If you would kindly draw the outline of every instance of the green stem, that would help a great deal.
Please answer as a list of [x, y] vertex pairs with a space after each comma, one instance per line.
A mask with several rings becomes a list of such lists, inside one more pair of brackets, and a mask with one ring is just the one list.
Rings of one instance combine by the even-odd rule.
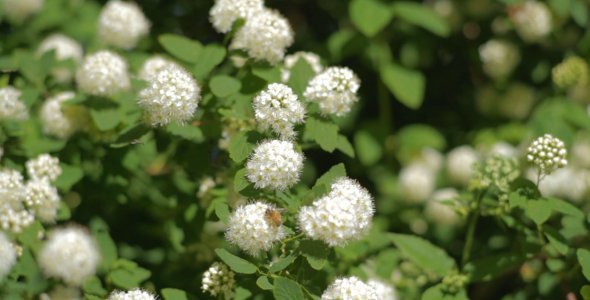
[[471, 213], [472, 215], [469, 222], [468, 227], [467, 236], [462, 255], [462, 267], [469, 261], [474, 240], [476, 226], [479, 218], [480, 202], [481, 204], [482, 194], [477, 196], [477, 204], [475, 210]]

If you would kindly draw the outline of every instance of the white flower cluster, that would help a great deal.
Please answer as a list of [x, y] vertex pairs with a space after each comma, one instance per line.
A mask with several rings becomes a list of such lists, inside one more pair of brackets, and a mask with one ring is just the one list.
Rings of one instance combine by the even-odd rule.
[[0, 232], [0, 280], [2, 280], [10, 271], [16, 262], [17, 258], [17, 254], [14, 246], [4, 233]]
[[35, 179], [29, 180], [25, 186], [25, 203], [29, 209], [34, 211], [35, 216], [40, 220], [44, 222], [51, 222], [55, 220], [60, 203], [60, 197], [56, 188], [45, 178], [41, 179]]
[[536, 139], [529, 147], [527, 151], [527, 160], [535, 165], [541, 175], [548, 175], [558, 169], [567, 165], [567, 151], [563, 142], [549, 134], [545, 134], [545, 135]]
[[434, 170], [425, 164], [420, 162], [413, 162], [402, 169], [399, 174], [399, 187], [401, 196], [405, 202], [412, 203], [418, 203], [423, 202], [428, 199], [434, 190], [436, 181], [436, 173], [432, 171]]
[[144, 111], [145, 120], [154, 127], [166, 125], [172, 122], [184, 123], [190, 120], [193, 116], [198, 106], [200, 98], [200, 88], [196, 81], [188, 71], [176, 64], [168, 64], [156, 73], [149, 81], [149, 85], [139, 93], [139, 97], [138, 104]]
[[381, 300], [377, 294], [375, 289], [371, 286], [365, 283], [357, 277], [353, 276], [341, 278], [335, 280], [323, 293], [321, 297], [322, 300]]
[[20, 99], [21, 95], [21, 91], [11, 86], [6, 86], [8, 87], [0, 88], [0, 121], [7, 120], [24, 120], [28, 119], [28, 112], [27, 108], [24, 103]]
[[284, 190], [291, 187], [299, 181], [301, 171], [303, 167], [303, 162], [304, 158], [302, 154], [296, 151], [293, 143], [289, 141], [273, 140], [268, 140], [261, 143], [255, 148], [246, 165], [247, 175], [247, 179], [254, 184], [256, 188], [261, 189], [268, 188], [274, 190]]
[[127, 291], [115, 291], [108, 296], [107, 300], [157, 300], [157, 297], [150, 293], [146, 291], [139, 289], [133, 289], [135, 290]]
[[317, 54], [310, 52], [305, 52], [301, 51], [290, 55], [287, 55], [284, 59], [283, 63], [283, 67], [281, 70], [281, 79], [283, 83], [287, 83], [289, 81], [291, 73], [290, 72], [293, 67], [297, 64], [300, 59], [303, 59], [311, 68], [315, 74], [319, 73], [323, 70], [323, 66], [321, 62], [320, 58]]
[[54, 288], [49, 294], [44, 293], [40, 295], [39, 300], [80, 300], [84, 299], [81, 294], [80, 288], [60, 285]]
[[45, 0], [1, 0], [2, 7], [1, 11], [5, 14], [9, 21], [15, 23], [20, 24], [32, 15], [40, 11], [43, 7]]
[[202, 284], [202, 288], [203, 292], [207, 292], [214, 297], [220, 296], [222, 298], [226, 300], [233, 299], [234, 293], [234, 286], [235, 282], [234, 277], [234, 272], [230, 271], [228, 267], [224, 263], [214, 262], [211, 266], [203, 275]]
[[34, 220], [34, 215], [25, 209], [24, 204], [24, 185], [22, 175], [17, 171], [8, 169], [0, 170], [0, 196], [3, 200], [0, 204], [0, 225], [2, 229], [18, 233], [24, 228], [30, 225]]
[[446, 169], [449, 180], [454, 183], [462, 186], [466, 186], [468, 185], [474, 171], [474, 164], [478, 162], [480, 158], [479, 153], [474, 149], [470, 146], [466, 145], [462, 145], [453, 149], [447, 153], [447, 160]]
[[42, 154], [37, 157], [26, 162], [26, 167], [28, 175], [33, 179], [46, 179], [50, 181], [56, 180], [62, 172], [59, 159], [48, 154]]
[[63, 103], [75, 97], [74, 92], [62, 92], [52, 97], [47, 99], [43, 104], [40, 111], [40, 119], [43, 126], [43, 132], [48, 135], [54, 136], [61, 139], [66, 139], [83, 127], [80, 112], [73, 109], [68, 113], [65, 112], [68, 107], [64, 107]]
[[259, 60], [265, 60], [272, 64], [276, 64], [283, 60], [287, 48], [294, 42], [294, 34], [288, 20], [277, 11], [266, 8], [256, 12], [246, 20], [246, 24], [237, 31], [229, 48], [236, 49], [242, 49], [246, 51], [250, 57]]
[[426, 205], [424, 213], [427, 218], [437, 224], [442, 225], [452, 226], [457, 224], [460, 222], [460, 218], [457, 212], [446, 202], [451, 202], [459, 196], [459, 194], [456, 189], [452, 188], [444, 188], [433, 193]]
[[97, 245], [92, 236], [83, 228], [71, 226], [71, 227], [58, 228], [51, 231], [47, 240], [40, 251], [38, 257], [38, 262], [44, 274], [50, 277], [54, 277], [62, 280], [66, 283], [73, 286], [81, 286], [85, 280], [94, 275], [101, 258]]
[[130, 88], [130, 82], [127, 63], [121, 56], [111, 51], [103, 50], [87, 56], [78, 68], [76, 74], [76, 81], [79, 89], [91, 95], [100, 96], [109, 96], [121, 91], [126, 90]]
[[254, 15], [264, 9], [264, 0], [216, 0], [214, 5], [209, 12], [210, 16], [210, 21], [215, 29], [216, 30], [221, 33], [228, 33], [232, 28], [233, 23], [239, 19], [247, 20]]
[[317, 102], [319, 106], [320, 110], [323, 114], [333, 114], [337, 116], [343, 116], [349, 112], [351, 108], [358, 100], [357, 92], [360, 86], [360, 81], [356, 74], [351, 70], [345, 67], [330, 67], [311, 79], [306, 88], [304, 94], [308, 101]]
[[110, 0], [104, 7], [99, 17], [98, 30], [98, 34], [100, 39], [107, 44], [124, 49], [130, 49], [135, 47], [140, 39], [149, 33], [150, 23], [146, 18], [138, 5], [131, 2], [125, 2], [117, 0]]
[[503, 79], [509, 76], [519, 62], [520, 60], [520, 56], [518, 48], [511, 43], [503, 40], [492, 39], [479, 47], [479, 55], [482, 62], [484, 72], [489, 76], [495, 79]]
[[318, 200], [314, 201], [312, 205], [301, 208], [298, 218], [300, 230], [309, 238], [326, 242], [329, 246], [344, 246], [349, 242], [358, 240], [364, 237], [370, 228], [374, 211], [373, 199], [367, 190], [361, 186], [354, 180], [347, 178], [340, 178], [331, 185], [331, 191], [326, 195]]
[[[542, 195], [548, 197], [556, 197], [568, 199], [577, 202], [583, 201], [589, 192], [590, 184], [590, 171], [583, 169], [568, 166], [557, 170], [544, 178], [539, 184], [539, 189]], [[531, 170], [528, 177], [532, 180], [535, 180], [536, 174]]]
[[[71, 59], [78, 64], [83, 59], [83, 50], [81, 45], [76, 41], [62, 34], [52, 34], [42, 41], [37, 50], [38, 55], [54, 50], [57, 61], [61, 61]], [[51, 73], [58, 82], [64, 83], [68, 82], [72, 79], [73, 75], [69, 69], [57, 67], [51, 70]]]
[[225, 234], [226, 239], [231, 243], [236, 245], [241, 249], [253, 256], [257, 256], [260, 251], [266, 251], [270, 250], [274, 242], [278, 241], [286, 236], [286, 231], [282, 225], [278, 225], [272, 220], [268, 216], [270, 212], [276, 212], [276, 207], [268, 203], [259, 201], [240, 206], [230, 215], [229, 220], [228, 228]]
[[514, 24], [518, 34], [527, 42], [535, 42], [540, 40], [549, 34], [552, 28], [552, 19], [550, 10], [545, 3], [533, 0], [529, 0], [521, 4], [516, 6], [513, 14], [510, 16]]
[[383, 300], [396, 300], [398, 299], [396, 289], [395, 291], [394, 287], [380, 280], [375, 279], [371, 279], [369, 280], [368, 280], [367, 284], [375, 290], [378, 299]]
[[146, 60], [143, 64], [138, 74], [141, 79], [145, 81], [149, 81], [153, 79], [158, 73], [166, 67], [172, 65], [178, 65], [173, 61], [159, 55], [154, 55]]
[[281, 137], [286, 139], [291, 138], [295, 135], [294, 126], [296, 124], [302, 123], [305, 117], [305, 108], [291, 88], [286, 85], [278, 83], [273, 83], [268, 86], [253, 99], [253, 105], [255, 117], [259, 127], [263, 130], [268, 130], [270, 129]]

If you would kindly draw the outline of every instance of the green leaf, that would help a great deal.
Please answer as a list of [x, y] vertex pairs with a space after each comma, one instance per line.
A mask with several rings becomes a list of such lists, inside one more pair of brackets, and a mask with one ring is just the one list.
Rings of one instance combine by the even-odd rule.
[[471, 282], [484, 281], [490, 281], [500, 276], [510, 270], [518, 267], [523, 262], [526, 260], [526, 256], [521, 254], [511, 253], [502, 253], [478, 259], [468, 263], [464, 268], [468, 275]]
[[96, 218], [91, 220], [90, 227], [94, 237], [98, 244], [99, 249], [102, 257], [100, 267], [105, 270], [110, 268], [112, 263], [116, 260], [118, 256], [117, 249], [116, 245], [110, 236], [108, 232], [108, 227], [102, 219]]
[[590, 250], [584, 249], [578, 249], [576, 253], [577, 255], [578, 260], [581, 266], [583, 275], [585, 276], [586, 280], [590, 281]]
[[99, 130], [103, 131], [107, 131], [115, 128], [123, 119], [123, 115], [120, 110], [116, 107], [111, 107], [107, 108], [90, 108], [90, 114], [95, 124]]
[[98, 296], [103, 298], [107, 295], [108, 291], [103, 287], [102, 283], [98, 277], [94, 276], [92, 276], [83, 283], [83, 289], [84, 293], [93, 295]]
[[581, 288], [580, 293], [584, 300], [590, 300], [590, 285], [585, 285]]
[[337, 148], [338, 150], [350, 157], [353, 158], [355, 157], [355, 151], [353, 147], [346, 136], [340, 134], [338, 135]]
[[281, 271], [286, 268], [290, 265], [295, 261], [297, 257], [293, 255], [289, 255], [289, 256], [281, 258], [274, 262], [272, 264], [269, 269], [270, 272], [275, 273]]
[[304, 299], [303, 291], [298, 283], [294, 281], [287, 278], [281, 277], [277, 277], [274, 281], [273, 294], [274, 298], [278, 300], [300, 300]]
[[271, 290], [273, 289], [273, 285], [270, 282], [268, 277], [266, 276], [261, 276], [257, 279], [256, 283], [261, 289], [266, 290]]
[[71, 187], [82, 179], [84, 175], [83, 171], [80, 167], [72, 166], [62, 163], [61, 162], [62, 174], [55, 180], [55, 186], [62, 191], [70, 191]]
[[196, 78], [202, 80], [209, 73], [218, 65], [223, 61], [226, 55], [227, 51], [224, 47], [214, 44], [210, 44], [205, 46], [202, 50], [198, 60], [193, 69], [193, 72]]
[[335, 179], [346, 176], [346, 170], [344, 164], [341, 163], [332, 167], [325, 173], [321, 177], [317, 179], [311, 191], [317, 196], [318, 196], [327, 192], [329, 186], [333, 183]]
[[469, 300], [466, 293], [462, 288], [458, 293], [454, 294], [450, 294], [446, 292], [445, 286], [441, 283], [427, 289], [424, 293], [421, 298], [423, 300]]
[[177, 289], [171, 288], [165, 288], [161, 290], [161, 294], [164, 300], [186, 300], [188, 299], [187, 294], [185, 291]]
[[171, 123], [166, 127], [167, 131], [173, 135], [177, 136], [184, 139], [189, 140], [196, 143], [202, 143], [205, 139], [202, 130], [197, 126], [186, 124]]
[[544, 228], [544, 233], [547, 238], [552, 246], [561, 254], [566, 256], [569, 250], [569, 247], [566, 240], [565, 239], [559, 232], [554, 229], [547, 226], [547, 227]]
[[335, 150], [338, 144], [338, 131], [339, 129], [337, 125], [310, 117], [307, 120], [305, 126], [305, 130], [303, 135], [303, 139], [309, 141], [314, 141], [324, 150], [331, 153]]
[[281, 73], [279, 68], [275, 67], [255, 67], [253, 68], [252, 69], [252, 74], [264, 80], [268, 83], [273, 83], [282, 81], [281, 80]]
[[38, 236], [44, 232], [44, 228], [39, 221], [35, 221], [30, 225], [28, 227], [24, 228], [22, 232], [20, 232], [17, 238], [20, 243], [24, 246], [26, 246], [32, 249], [36, 249], [40, 247], [41, 241]]
[[368, 132], [364, 130], [360, 130], [355, 133], [354, 140], [357, 155], [362, 164], [366, 166], [370, 166], [376, 163], [381, 159], [383, 152], [381, 143], [374, 137]]
[[441, 151], [446, 147], [446, 142], [444, 136], [434, 128], [423, 124], [414, 124], [403, 127], [401, 130], [399, 130], [396, 136], [396, 145], [398, 145], [398, 157], [400, 161], [406, 163], [414, 159], [418, 155], [420, 155], [424, 148], [430, 148]]
[[254, 147], [254, 145], [248, 142], [247, 133], [241, 132], [234, 135], [231, 139], [228, 148], [229, 153], [230, 157], [234, 162], [239, 163], [246, 159], [252, 151]]
[[178, 35], [170, 34], [163, 34], [158, 37], [158, 40], [161, 46], [169, 53], [173, 56], [181, 60], [191, 63], [197, 63], [199, 60], [203, 46], [197, 41], [192, 40]]
[[584, 218], [584, 214], [580, 209], [568, 202], [561, 199], [555, 198], [546, 198], [547, 202], [548, 200], [548, 205], [555, 211], [559, 212], [563, 214], [582, 219]]
[[302, 96], [309, 82], [315, 74], [314, 70], [312, 68], [309, 64], [305, 59], [299, 59], [293, 67], [289, 70], [290, 74], [288, 84], [293, 90], [297, 95]]
[[127, 260], [123, 259], [119, 259], [113, 263], [113, 269], [108, 273], [107, 277], [112, 283], [120, 288], [127, 289], [131, 289], [139, 286], [142, 282], [146, 280], [151, 276], [151, 272], [148, 270], [140, 267], [134, 262]]
[[216, 215], [223, 223], [227, 224], [228, 222], [229, 216], [230, 214], [228, 204], [225, 202], [217, 202], [215, 205], [215, 211]]
[[444, 276], [455, 267], [455, 261], [442, 249], [419, 237], [410, 235], [398, 234], [389, 234], [390, 237], [393, 242], [405, 257], [409, 259], [417, 265], [425, 270], [429, 270], [440, 276]]
[[409, 108], [413, 109], [417, 109], [422, 105], [425, 88], [425, 78], [423, 74], [417, 71], [404, 68], [395, 64], [384, 64], [380, 70], [380, 75], [381, 79], [397, 99], [403, 104]]
[[447, 22], [430, 8], [420, 3], [410, 2], [395, 2], [392, 6], [392, 8], [394, 15], [399, 17], [407, 22], [423, 28], [430, 31], [435, 34], [442, 37], [447, 37], [451, 32], [451, 28]]
[[230, 96], [240, 91], [241, 87], [241, 82], [238, 80], [232, 77], [224, 75], [220, 75], [213, 77], [209, 83], [209, 86], [213, 94], [218, 97], [223, 98]]
[[578, 25], [582, 27], [586, 27], [588, 24], [589, 18], [588, 5], [585, 1], [581, 0], [575, 0], [572, 5], [571, 8], [571, 15], [573, 19]]
[[371, 37], [380, 32], [383, 28], [389, 24], [393, 16], [391, 11], [388, 6], [377, 0], [353, 0], [349, 6], [349, 11], [350, 17], [355, 26], [367, 37]]
[[127, 128], [122, 131], [111, 146], [111, 147], [116, 148], [124, 147], [133, 144], [138, 144], [144, 142], [146, 136], [152, 129], [144, 124], [138, 124]]
[[215, 248], [215, 252], [219, 258], [235, 272], [243, 274], [252, 274], [257, 271], [257, 267], [253, 264], [246, 260], [234, 255], [230, 253], [227, 250], [220, 248], [216, 249]]
[[525, 215], [535, 222], [538, 225], [540, 225], [547, 221], [551, 215], [552, 209], [548, 202], [542, 199], [537, 200], [529, 200], [525, 209]]
[[243, 169], [238, 170], [235, 175], [234, 178], [234, 188], [236, 192], [239, 192], [246, 188], [250, 184], [247, 179], [246, 177], [247, 171], [245, 168], [241, 168]]
[[305, 240], [301, 242], [299, 249], [311, 267], [316, 270], [322, 270], [327, 263], [327, 258], [330, 250], [325, 243], [319, 241]]

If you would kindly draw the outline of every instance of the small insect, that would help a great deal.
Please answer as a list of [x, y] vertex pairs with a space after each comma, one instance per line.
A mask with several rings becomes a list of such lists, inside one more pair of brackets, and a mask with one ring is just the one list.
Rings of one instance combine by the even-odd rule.
[[278, 227], [279, 226], [282, 224], [282, 216], [279, 210], [271, 209], [273, 208], [268, 208], [265, 212], [265, 217], [274, 225]]

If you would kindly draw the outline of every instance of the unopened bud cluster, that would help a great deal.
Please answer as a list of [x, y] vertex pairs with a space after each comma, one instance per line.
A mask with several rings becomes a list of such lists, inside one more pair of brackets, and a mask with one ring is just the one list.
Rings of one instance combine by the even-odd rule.
[[527, 151], [527, 160], [532, 163], [537, 167], [540, 174], [544, 175], [548, 175], [558, 169], [567, 166], [567, 151], [563, 142], [549, 134], [545, 134], [545, 135], [536, 139], [529, 147]]
[[510, 183], [516, 179], [520, 174], [519, 164], [517, 159], [503, 156], [493, 156], [486, 159], [483, 162], [475, 164], [473, 176], [469, 184], [469, 189], [474, 190], [483, 190], [491, 187], [495, 187], [502, 192], [508, 192]]
[[577, 56], [572, 56], [567, 58], [562, 62], [556, 66], [552, 70], [552, 78], [555, 85], [559, 87], [564, 89], [587, 84], [589, 80], [590, 74], [589, 66], [585, 60]]

